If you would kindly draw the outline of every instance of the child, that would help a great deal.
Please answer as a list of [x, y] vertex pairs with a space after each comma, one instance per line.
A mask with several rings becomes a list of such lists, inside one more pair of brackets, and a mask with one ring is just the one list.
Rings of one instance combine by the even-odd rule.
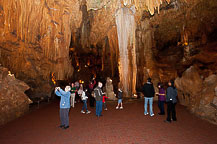
[[90, 112], [92, 111], [88, 111], [87, 106], [87, 100], [88, 98], [85, 93], [87, 90], [83, 91], [82, 92], [81, 98], [84, 104], [82, 108], [81, 113], [85, 113], [84, 110], [85, 109], [86, 110], [86, 114], [92, 113]]
[[119, 87], [118, 92], [118, 104], [116, 108], [117, 109], [119, 109], [119, 105], [121, 105], [120, 109], [123, 109], [122, 100], [122, 91]]
[[104, 110], [107, 110], [106, 104], [106, 100], [108, 97], [107, 98], [104, 94], [103, 97], [103, 102]]

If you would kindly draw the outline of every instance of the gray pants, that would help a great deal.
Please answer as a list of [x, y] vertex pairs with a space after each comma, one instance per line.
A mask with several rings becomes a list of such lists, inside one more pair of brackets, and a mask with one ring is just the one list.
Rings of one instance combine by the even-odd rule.
[[75, 99], [75, 93], [71, 94], [71, 105], [74, 109]]
[[65, 126], [69, 126], [69, 108], [60, 108], [60, 115], [61, 125]]

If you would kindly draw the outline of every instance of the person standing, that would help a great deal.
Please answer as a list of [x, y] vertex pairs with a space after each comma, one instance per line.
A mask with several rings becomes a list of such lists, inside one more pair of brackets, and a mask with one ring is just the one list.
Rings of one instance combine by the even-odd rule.
[[94, 89], [94, 95], [96, 96], [94, 96], [96, 100], [96, 116], [98, 117], [102, 116], [101, 111], [102, 113], [102, 102], [103, 94], [102, 89], [101, 89], [103, 84], [101, 83], [103, 82], [98, 82], [98, 86]]
[[[176, 114], [175, 105], [176, 107], [177, 99], [177, 90], [175, 86], [174, 85], [174, 81], [172, 80], [171, 79], [168, 83], [169, 88], [168, 86], [166, 93], [167, 110], [167, 118], [165, 122], [169, 122], [170, 124], [171, 120], [176, 121], [177, 121]], [[171, 117], [171, 113], [172, 115], [172, 120]]]
[[158, 94], [157, 92], [158, 98], [158, 106], [160, 110], [160, 113], [157, 114], [161, 115], [165, 115], [164, 107], [165, 99], [165, 89], [164, 89], [162, 84], [160, 83], [158, 84], [159, 92]]
[[71, 90], [70, 86], [66, 86], [65, 89], [65, 91], [63, 91], [60, 87], [56, 87], [55, 90], [55, 94], [60, 97], [61, 97], [60, 104], [60, 117], [61, 125], [58, 127], [65, 129], [69, 128], [69, 118], [68, 114], [69, 116], [70, 102], [70, 90]]
[[123, 109], [122, 99], [123, 97], [123, 93], [120, 87], [118, 90], [118, 94], [117, 99], [118, 97], [118, 103], [116, 107], [116, 109], [119, 109], [119, 105], [120, 105], [120, 109]]
[[93, 78], [90, 82], [88, 86], [90, 95], [90, 107], [94, 107], [94, 102], [95, 100], [93, 96], [92, 95], [93, 90], [96, 83], [95, 78]]
[[148, 100], [149, 102], [150, 116], [154, 116], [153, 109], [152, 104], [153, 106], [153, 98], [155, 94], [155, 92], [153, 84], [151, 81], [151, 78], [148, 78], [147, 81], [147, 83], [145, 83], [142, 89], [144, 96], [145, 101], [144, 106], [145, 111], [144, 109], [144, 115], [148, 115], [147, 108]]
[[76, 91], [77, 91], [75, 86], [73, 82], [71, 85], [71, 107], [75, 108], [74, 107], [75, 101], [75, 95]]
[[103, 102], [102, 100], [103, 104], [104, 110], [108, 110], [106, 104], [106, 99], [108, 98], [104, 93], [103, 98]]
[[82, 92], [81, 100], [83, 101], [83, 106], [81, 112], [81, 113], [85, 113], [84, 109], [85, 111], [86, 109], [86, 114], [92, 113], [90, 112], [92, 111], [88, 111], [87, 106], [87, 101], [88, 97], [86, 95], [87, 90], [86, 90]]

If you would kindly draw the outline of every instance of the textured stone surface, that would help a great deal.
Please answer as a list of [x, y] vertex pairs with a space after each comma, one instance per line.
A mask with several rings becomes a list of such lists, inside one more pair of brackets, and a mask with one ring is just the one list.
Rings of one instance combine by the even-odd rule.
[[215, 89], [217, 85], [217, 76], [213, 74], [208, 76], [204, 79], [201, 79], [202, 75], [199, 75], [199, 70], [193, 67], [190, 67], [190, 68], [186, 70], [181, 78], [177, 78], [175, 81], [178, 91], [178, 96], [180, 103], [186, 106], [194, 113], [216, 124], [217, 122], [217, 113], [216, 100]]
[[8, 69], [0, 66], [0, 125], [2, 125], [12, 120], [21, 116], [26, 112], [27, 112], [29, 108], [29, 104], [31, 103], [31, 100], [26, 96], [24, 92], [28, 89], [29, 89], [29, 86], [25, 83], [21, 81], [16, 79], [13, 75], [8, 74]]
[[105, 89], [106, 91], [106, 96], [111, 100], [116, 100], [116, 97], [114, 96], [116, 96], [114, 92], [113, 87], [112, 80], [108, 77], [106, 81]]

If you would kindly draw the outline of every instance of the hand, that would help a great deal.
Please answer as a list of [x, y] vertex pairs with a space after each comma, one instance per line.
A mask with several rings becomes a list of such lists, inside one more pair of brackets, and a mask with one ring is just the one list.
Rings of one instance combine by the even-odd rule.
[[61, 87], [55, 87], [55, 91], [58, 90], [59, 92], [60, 88]]

